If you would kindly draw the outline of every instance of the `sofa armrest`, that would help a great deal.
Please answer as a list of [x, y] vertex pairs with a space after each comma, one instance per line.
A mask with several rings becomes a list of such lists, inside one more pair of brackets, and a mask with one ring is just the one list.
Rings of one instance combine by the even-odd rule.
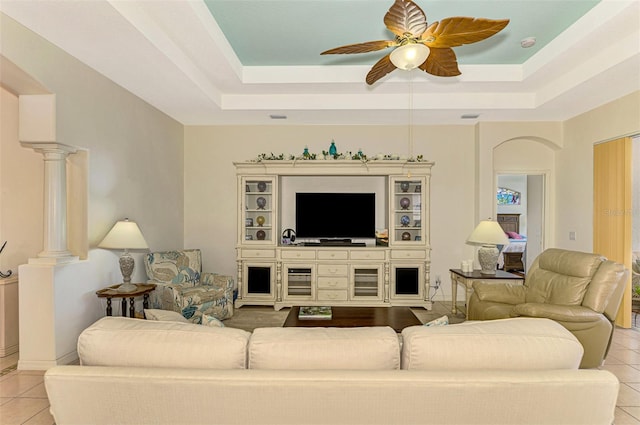
[[580, 306], [555, 305], [538, 303], [526, 303], [515, 306], [512, 312], [512, 316], [521, 316], [547, 318], [557, 321], [566, 322], [596, 322], [602, 319], [602, 314], [596, 312], [586, 307]]
[[525, 288], [523, 285], [505, 284], [500, 284], [475, 281], [473, 285], [474, 292], [481, 301], [495, 302], [509, 304], [513, 305], [520, 304], [525, 302]]

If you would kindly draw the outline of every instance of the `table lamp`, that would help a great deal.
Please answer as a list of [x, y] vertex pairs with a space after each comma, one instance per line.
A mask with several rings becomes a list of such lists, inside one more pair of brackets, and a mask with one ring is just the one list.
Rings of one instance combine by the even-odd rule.
[[504, 245], [508, 244], [508, 239], [502, 227], [496, 222], [489, 219], [480, 222], [465, 242], [472, 245], [481, 245], [478, 251], [478, 259], [481, 266], [481, 273], [488, 275], [495, 275], [498, 259], [499, 251], [496, 245]]
[[137, 289], [136, 285], [131, 283], [131, 277], [134, 267], [134, 259], [128, 252], [129, 249], [148, 249], [148, 246], [137, 224], [125, 217], [125, 219], [116, 223], [103, 239], [98, 246], [99, 248], [114, 249], [123, 249], [124, 251], [119, 260], [120, 268], [123, 278], [123, 283], [118, 287], [118, 291], [123, 292], [131, 292]]

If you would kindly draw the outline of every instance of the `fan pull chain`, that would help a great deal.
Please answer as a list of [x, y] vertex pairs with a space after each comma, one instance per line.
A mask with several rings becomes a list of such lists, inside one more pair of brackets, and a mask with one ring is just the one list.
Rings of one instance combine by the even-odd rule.
[[[409, 73], [409, 133], [409, 147], [408, 145], [409, 151], [409, 158], [413, 158], [413, 82], [414, 70], [412, 69]], [[407, 178], [411, 177], [410, 171], [407, 172]]]

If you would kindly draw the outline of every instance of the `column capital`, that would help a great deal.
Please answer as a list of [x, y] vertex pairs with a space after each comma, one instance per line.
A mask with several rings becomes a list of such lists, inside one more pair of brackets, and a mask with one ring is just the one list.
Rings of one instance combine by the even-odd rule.
[[77, 148], [72, 146], [67, 145], [55, 142], [20, 142], [22, 146], [26, 148], [30, 148], [37, 152], [44, 154], [51, 153], [63, 154], [64, 155], [73, 154], [77, 152]]

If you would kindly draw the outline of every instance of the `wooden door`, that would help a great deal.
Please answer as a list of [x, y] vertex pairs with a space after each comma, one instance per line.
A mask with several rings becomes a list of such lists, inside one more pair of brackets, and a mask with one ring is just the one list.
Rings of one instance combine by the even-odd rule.
[[[609, 259], [623, 264], [630, 269], [631, 265], [632, 231], [632, 149], [631, 138], [629, 137], [594, 145], [594, 227], [593, 252], [604, 255]], [[620, 326], [630, 328], [632, 323], [631, 310], [631, 286], [629, 282], [626, 290], [616, 322]]]

